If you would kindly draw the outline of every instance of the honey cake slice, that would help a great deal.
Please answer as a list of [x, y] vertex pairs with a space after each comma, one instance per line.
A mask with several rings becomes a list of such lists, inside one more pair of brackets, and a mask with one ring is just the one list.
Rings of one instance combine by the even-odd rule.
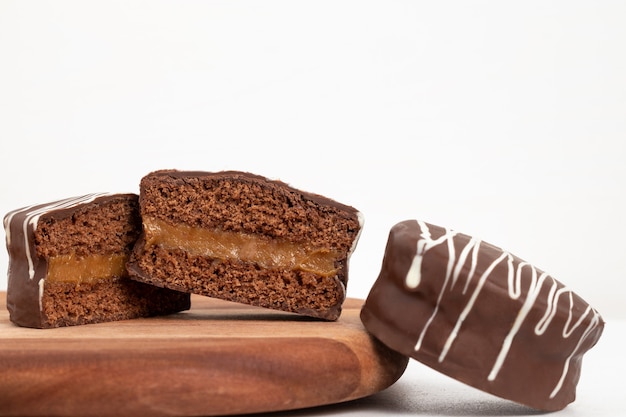
[[140, 182], [140, 208], [144, 231], [133, 252], [128, 267], [132, 279], [157, 286], [262, 307], [290, 312], [327, 320], [335, 320], [340, 316], [342, 304], [346, 296], [349, 258], [357, 243], [362, 226], [362, 217], [356, 209], [319, 195], [301, 191], [282, 182], [246, 172], [234, 171], [215, 172], [163, 170], [147, 174]]
[[119, 194], [97, 193], [23, 208], [8, 213], [4, 218], [6, 241], [9, 257], [7, 303], [11, 321], [20, 326], [36, 328], [50, 328], [111, 321], [165, 314], [185, 310], [190, 307], [190, 298], [188, 294], [147, 285], [129, 279], [125, 266], [133, 246], [141, 231], [137, 194]]

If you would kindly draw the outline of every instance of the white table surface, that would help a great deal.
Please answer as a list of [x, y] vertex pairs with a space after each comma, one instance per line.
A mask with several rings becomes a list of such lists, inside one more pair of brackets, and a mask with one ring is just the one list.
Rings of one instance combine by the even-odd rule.
[[576, 400], [563, 410], [551, 413], [540, 412], [482, 392], [436, 372], [414, 360], [410, 361], [406, 371], [396, 383], [386, 390], [372, 396], [342, 404], [282, 413], [272, 413], [265, 416], [293, 415], [298, 416], [379, 416], [384, 415], [443, 416], [511, 416], [544, 415], [563, 417], [603, 416], [618, 417], [626, 416], [625, 385], [621, 378], [626, 374], [626, 364], [622, 357], [626, 344], [626, 320], [612, 320], [604, 318], [607, 322], [604, 333], [597, 345], [584, 356], [581, 379], [578, 385]]

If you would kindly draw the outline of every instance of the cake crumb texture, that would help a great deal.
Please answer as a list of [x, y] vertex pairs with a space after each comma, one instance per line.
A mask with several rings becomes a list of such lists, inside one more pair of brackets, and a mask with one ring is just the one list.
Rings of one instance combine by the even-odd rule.
[[168, 314], [190, 308], [189, 295], [168, 290], [133, 281], [127, 278], [114, 278], [87, 284], [62, 282], [46, 283], [42, 299], [42, 313], [45, 318], [44, 327], [60, 327], [122, 320]]
[[141, 221], [137, 199], [121, 196], [105, 203], [97, 205], [88, 205], [78, 208], [73, 212], [67, 212], [60, 216], [53, 212], [42, 217], [35, 232], [35, 238], [37, 254], [42, 257], [47, 258], [60, 255], [74, 254], [80, 257], [92, 254], [104, 254], [130, 252], [141, 231]]
[[138, 194], [124, 194], [95, 193], [15, 210], [5, 217], [9, 258], [7, 304], [11, 321], [19, 326], [35, 328], [45, 328], [85, 324], [172, 313], [190, 308], [190, 295], [167, 289], [156, 288], [130, 280], [125, 265], [141, 232]]
[[[173, 226], [182, 225], [196, 229], [249, 236], [260, 241], [296, 245], [306, 252], [329, 254], [333, 271], [330, 276], [297, 264], [278, 264], [262, 267], [259, 262], [240, 257], [224, 257], [190, 251], [183, 247], [165, 247], [154, 242], [147, 229], [136, 245], [129, 264], [131, 279], [176, 290], [331, 320], [338, 319], [345, 296], [348, 277], [348, 261], [362, 228], [358, 210], [322, 196], [298, 190], [284, 183], [253, 174], [233, 171], [215, 173], [174, 171], [158, 171], [143, 177], [140, 186], [140, 211], [143, 219], [155, 219]], [[279, 254], [270, 252], [266, 256], [275, 257]]]
[[342, 283], [335, 277], [320, 277], [306, 271], [263, 269], [251, 263], [216, 260], [199, 256], [192, 256], [182, 251], [170, 251], [154, 247], [149, 256], [142, 257], [139, 262], [139, 266], [145, 273], [145, 282], [169, 288], [257, 306], [304, 314], [314, 311], [321, 311], [335, 318], [339, 312], [332, 311], [345, 299], [345, 290]]
[[231, 176], [199, 177], [188, 176], [181, 179], [164, 175], [147, 176], [142, 179], [142, 192], [140, 196], [142, 215], [164, 220], [171, 224], [184, 223], [191, 226], [224, 231], [259, 235], [294, 242], [306, 242], [312, 246], [321, 247], [330, 247], [346, 251], [350, 249], [360, 227], [352, 208], [333, 202], [320, 196], [309, 194], [293, 189], [285, 184], [249, 174], [245, 175], [235, 174]]

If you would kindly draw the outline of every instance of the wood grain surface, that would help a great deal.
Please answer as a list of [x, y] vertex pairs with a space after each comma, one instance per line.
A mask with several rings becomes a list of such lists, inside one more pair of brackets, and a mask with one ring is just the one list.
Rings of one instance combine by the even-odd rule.
[[370, 395], [388, 387], [400, 377], [408, 363], [406, 358], [384, 347], [365, 331], [359, 318], [362, 300], [348, 299], [338, 322], [324, 322], [289, 314], [192, 295], [192, 310], [170, 316], [45, 330], [21, 328], [10, 323], [5, 303], [6, 293], [0, 293], [0, 416], [181, 416], [226, 415], [288, 410], [337, 403]]

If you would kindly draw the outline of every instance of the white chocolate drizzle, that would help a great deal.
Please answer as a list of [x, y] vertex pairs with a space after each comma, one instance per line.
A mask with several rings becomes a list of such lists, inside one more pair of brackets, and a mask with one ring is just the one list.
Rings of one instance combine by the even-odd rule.
[[[507, 266], [507, 278], [508, 294], [511, 299], [516, 300], [522, 295], [522, 271], [529, 267], [531, 280], [528, 292], [512, 326], [503, 341], [502, 345], [487, 379], [491, 382], [495, 380], [505, 361], [514, 339], [535, 303], [544, 284], [548, 281], [550, 288], [546, 300], [546, 311], [533, 329], [537, 336], [543, 335], [555, 316], [562, 295], [566, 295], [568, 304], [568, 318], [562, 330], [562, 338], [568, 338], [582, 324], [587, 316], [592, 315], [589, 323], [583, 332], [575, 348], [565, 360], [561, 376], [549, 398], [554, 398], [561, 389], [573, 357], [580, 350], [582, 343], [593, 329], [599, 325], [601, 320], [597, 311], [588, 306], [583, 314], [575, 320], [573, 295], [572, 291], [561, 285], [548, 274], [540, 271], [528, 263], [522, 261], [515, 268], [513, 255], [503, 250], [500, 255], [489, 265], [478, 279], [464, 307], [446, 340], [438, 358], [439, 363], [443, 362], [457, 337], [465, 320], [470, 313], [486, 281], [490, 279], [494, 269], [504, 261]], [[412, 290], [420, 286], [422, 261], [426, 253], [436, 246], [446, 244], [449, 253], [446, 273], [433, 311], [424, 326], [414, 347], [415, 352], [420, 350], [427, 332], [439, 311], [442, 300], [447, 289], [451, 290], [457, 282], [463, 268], [471, 254], [471, 262], [462, 294], [466, 294], [470, 283], [474, 277], [479, 257], [481, 241], [470, 237], [467, 243], [457, 256], [453, 241], [457, 233], [446, 228], [441, 236], [436, 239], [432, 238], [428, 225], [422, 221], [418, 221], [421, 233], [417, 243], [416, 253], [405, 278], [405, 285]]]
[[43, 301], [44, 285], [45, 281], [44, 279], [40, 279], [38, 283], [38, 296], [39, 310], [42, 311], [43, 311]]
[[34, 254], [30, 252], [32, 248], [30, 244], [28, 231], [29, 225], [34, 232], [36, 230], [39, 219], [42, 215], [51, 211], [70, 208], [83, 204], [92, 202], [99, 197], [110, 195], [110, 193], [93, 193], [83, 196], [70, 198], [45, 205], [38, 206], [34, 205], [13, 211], [7, 214], [4, 219], [4, 224], [6, 235], [7, 247], [11, 244], [12, 240], [11, 229], [11, 224], [15, 216], [21, 213], [26, 213], [21, 226], [23, 237], [24, 252], [27, 259], [29, 278], [33, 279], [35, 275]]

